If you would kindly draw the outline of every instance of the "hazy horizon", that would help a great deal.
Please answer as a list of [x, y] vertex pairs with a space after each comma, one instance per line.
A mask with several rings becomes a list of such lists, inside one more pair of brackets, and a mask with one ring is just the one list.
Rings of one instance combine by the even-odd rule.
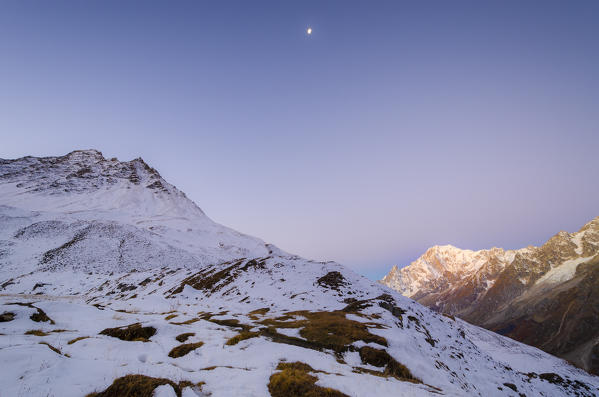
[[599, 2], [506, 2], [486, 4], [471, 1], [422, 3], [386, 2], [239, 2], [199, 3], [123, 2], [81, 3], [61, 1], [51, 3], [7, 1], [0, 4], [0, 158], [63, 155], [75, 149], [94, 149], [126, 161], [140, 156], [199, 205], [213, 220], [310, 259], [338, 261], [373, 279], [381, 278], [393, 265], [407, 265], [433, 245], [449, 244], [475, 250], [496, 246], [509, 249], [541, 244], [560, 230], [573, 232], [598, 215], [599, 81]]

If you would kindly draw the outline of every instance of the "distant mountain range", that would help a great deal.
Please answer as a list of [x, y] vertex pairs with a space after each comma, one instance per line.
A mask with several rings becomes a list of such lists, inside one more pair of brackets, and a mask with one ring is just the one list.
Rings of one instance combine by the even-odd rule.
[[531, 246], [517, 250], [504, 250], [499, 248], [477, 251], [464, 250], [451, 246], [435, 246], [429, 249], [419, 258], [408, 266], [401, 268], [395, 266], [380, 282], [436, 311], [456, 316], [467, 321], [562, 357], [595, 374], [599, 373], [599, 216], [585, 225], [576, 233], [559, 232], [540, 247]]

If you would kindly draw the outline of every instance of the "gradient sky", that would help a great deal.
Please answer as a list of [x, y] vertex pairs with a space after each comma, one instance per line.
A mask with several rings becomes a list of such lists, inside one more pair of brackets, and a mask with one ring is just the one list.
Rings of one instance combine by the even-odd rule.
[[[125, 161], [140, 156], [194, 200], [214, 220], [273, 243], [286, 250], [313, 259], [336, 260], [372, 278], [381, 278], [393, 264], [406, 265], [433, 244], [452, 244], [462, 248], [517, 247], [540, 244], [559, 230], [575, 231], [599, 212], [599, 1], [276, 1], [268, 2], [248, 1], [4, 1], [0, 2], [0, 158], [14, 158], [29, 155], [61, 155], [79, 148], [94, 148]], [[307, 26], [314, 28], [311, 38], [304, 33]]]

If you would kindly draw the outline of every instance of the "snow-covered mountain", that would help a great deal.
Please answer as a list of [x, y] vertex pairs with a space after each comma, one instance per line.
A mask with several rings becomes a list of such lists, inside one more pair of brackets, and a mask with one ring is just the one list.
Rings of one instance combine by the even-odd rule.
[[592, 372], [599, 373], [599, 216], [588, 223], [576, 233], [559, 232], [540, 247], [529, 247], [517, 250], [504, 250], [499, 248], [477, 251], [464, 250], [449, 246], [435, 246], [411, 264], [403, 268], [393, 267], [388, 275], [383, 278], [382, 283], [437, 311], [457, 316], [477, 325], [493, 330], [567, 359]]
[[445, 395], [526, 396], [598, 395], [599, 379], [541, 351], [448, 316], [440, 315], [388, 288], [356, 274], [337, 263], [306, 260], [211, 221], [195, 204], [140, 159], [126, 162], [105, 158], [98, 151], [88, 150], [57, 157], [0, 160], [0, 364], [0, 396], [232, 396], [291, 396], [295, 395], [358, 396], [414, 396]]

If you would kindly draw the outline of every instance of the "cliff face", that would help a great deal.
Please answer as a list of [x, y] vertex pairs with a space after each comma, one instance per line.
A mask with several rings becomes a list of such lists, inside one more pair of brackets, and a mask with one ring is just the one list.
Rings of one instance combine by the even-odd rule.
[[432, 247], [421, 257], [408, 266], [401, 269], [394, 267], [381, 282], [435, 310], [457, 316], [476, 324], [565, 358], [594, 373], [599, 373], [599, 302], [597, 294], [599, 283], [597, 277], [599, 270], [599, 217], [589, 222], [576, 233], [559, 232], [540, 247], [531, 247], [507, 251], [498, 248], [476, 251], [463, 250], [450, 246]]

